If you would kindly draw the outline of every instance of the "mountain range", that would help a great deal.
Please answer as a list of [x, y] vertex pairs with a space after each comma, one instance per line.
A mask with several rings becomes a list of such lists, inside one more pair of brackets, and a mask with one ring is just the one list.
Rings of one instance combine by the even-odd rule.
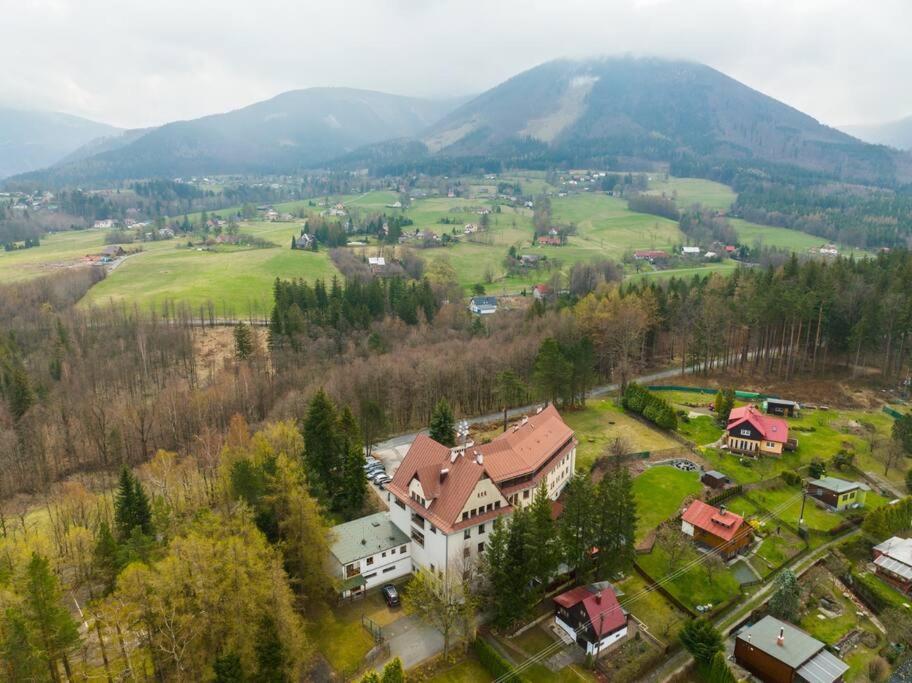
[[912, 155], [864, 142], [828, 126], [709, 67], [693, 62], [648, 58], [618, 57], [583, 60], [554, 60], [526, 71], [469, 100], [436, 101], [342, 88], [314, 88], [289, 92], [238, 110], [169, 124], [153, 129], [120, 132], [82, 146], [47, 169], [18, 176], [9, 182], [57, 185], [101, 183], [121, 179], [196, 175], [289, 173], [339, 163], [363, 167], [390, 160], [401, 162], [418, 159], [481, 157], [514, 161], [532, 158], [576, 164], [629, 158], [661, 161], [688, 158], [737, 161], [755, 165], [784, 164], [847, 180], [892, 182], [912, 179]]
[[912, 151], [912, 115], [899, 120], [877, 124], [866, 124], [842, 126], [842, 130], [860, 139], [870, 143], [890, 146], [902, 150]]
[[62, 113], [23, 110], [14, 108], [0, 107], [0, 178], [50, 166], [96, 138], [119, 134], [119, 129], [109, 125]]

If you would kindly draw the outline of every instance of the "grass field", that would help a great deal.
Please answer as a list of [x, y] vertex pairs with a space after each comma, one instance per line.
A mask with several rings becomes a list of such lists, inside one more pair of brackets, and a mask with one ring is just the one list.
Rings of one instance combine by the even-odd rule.
[[609, 400], [601, 400], [593, 399], [588, 402], [584, 410], [564, 412], [563, 416], [568, 425], [574, 430], [580, 443], [577, 449], [577, 469], [587, 471], [596, 458], [603, 454], [611, 443], [617, 438], [622, 438], [631, 452], [652, 451], [675, 447], [679, 444], [658, 430], [625, 414], [622, 409]]
[[625, 594], [619, 598], [622, 605], [645, 624], [651, 634], [668, 643], [672, 642], [680, 629], [688, 619], [687, 615], [676, 607], [658, 591], [646, 591], [647, 585], [644, 579], [637, 573], [633, 572], [616, 584]]
[[648, 469], [634, 479], [633, 488], [637, 504], [638, 521], [637, 526], [637, 541], [642, 539], [662, 522], [677, 514], [685, 498], [696, 495], [703, 489], [696, 472], [686, 472], [670, 466], [655, 466]]
[[716, 421], [714, 417], [707, 415], [687, 419], [679, 418], [678, 423], [678, 432], [698, 445], [706, 445], [716, 442], [721, 436], [723, 431]]
[[679, 209], [687, 209], [696, 203], [706, 208], [722, 210], [728, 210], [738, 196], [729, 186], [708, 180], [691, 178], [678, 178], [669, 176], [665, 178], [654, 177], [649, 181], [648, 193], [664, 195], [675, 200]]
[[740, 585], [729, 569], [714, 573], [711, 579], [704, 569], [702, 563], [694, 564], [685, 570], [684, 568], [700, 556], [694, 548], [685, 554], [678, 566], [670, 567], [668, 563], [668, 557], [662, 548], [657, 544], [651, 553], [637, 556], [637, 562], [652, 577], [657, 580], [674, 573], [674, 578], [663, 585], [668, 591], [685, 605], [691, 608], [710, 603], [716, 607], [740, 593]]
[[477, 658], [471, 657], [462, 660], [457, 664], [443, 671], [437, 672], [427, 679], [427, 683], [485, 683], [495, 680], [481, 664]]

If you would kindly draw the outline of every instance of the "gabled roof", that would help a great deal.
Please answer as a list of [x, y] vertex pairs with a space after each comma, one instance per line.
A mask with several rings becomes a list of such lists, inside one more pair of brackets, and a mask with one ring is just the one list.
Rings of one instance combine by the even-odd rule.
[[742, 516], [727, 510], [722, 510], [699, 500], [694, 500], [687, 508], [682, 516], [682, 520], [725, 541], [732, 541], [739, 532], [744, 524], [744, 520]]
[[[539, 477], [543, 466], [556, 455], [576, 444], [572, 431], [563, 421], [555, 408], [550, 406], [535, 415], [524, 419], [488, 443], [460, 454], [422, 434], [415, 439], [387, 488], [402, 501], [418, 510], [436, 526], [449, 533], [461, 526], [461, 514], [470, 495], [481, 478], [487, 476], [497, 485], [527, 475]], [[429, 504], [424, 508], [410, 498], [409, 487], [416, 477]], [[509, 505], [502, 505], [496, 510], [473, 517], [466, 524], [474, 524], [510, 511]], [[523, 487], [534, 485], [533, 479], [524, 482]]]
[[[627, 622], [627, 612], [619, 603], [613, 586], [607, 582], [601, 582], [575, 588], [554, 598], [555, 603], [565, 608], [569, 609], [582, 602], [585, 609], [588, 620], [599, 639], [605, 635], [609, 634], [624, 626]], [[584, 624], [570, 625], [578, 628]]]
[[876, 546], [872, 549], [897, 561], [912, 567], [912, 539], [908, 539], [896, 537], [892, 537]]
[[861, 488], [868, 489], [867, 485], [858, 482], [848, 481], [834, 477], [825, 476], [818, 479], [813, 479], [808, 482], [809, 487], [816, 487], [825, 489], [840, 494], [852, 491]]
[[788, 423], [783, 419], [765, 415], [752, 405], [747, 405], [732, 409], [729, 415], [727, 430], [731, 430], [746, 422], [750, 423], [762, 436], [765, 440], [780, 443], [786, 443], [788, 439]]
[[[752, 647], [756, 648], [800, 673], [813, 683], [831, 683], [844, 674], [848, 667], [845, 663], [832, 656], [818, 659], [821, 653], [825, 653], [824, 644], [807, 633], [789, 623], [767, 615], [762, 620], [740, 632], [737, 638]], [[781, 631], [783, 635], [782, 643], [777, 642]]]

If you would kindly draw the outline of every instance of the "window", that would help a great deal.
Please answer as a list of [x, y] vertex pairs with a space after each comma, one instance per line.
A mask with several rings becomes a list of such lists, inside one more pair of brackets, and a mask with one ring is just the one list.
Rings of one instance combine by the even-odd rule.
[[467, 512], [463, 512], [462, 515], [462, 520], [464, 520], [468, 519], [469, 515], [469, 513]]
[[395, 571], [396, 568], [395, 565], [392, 565], [382, 570], [382, 573], [388, 573], [394, 571]]
[[365, 580], [368, 580], [377, 576], [377, 572], [373, 572], [373, 573], [365, 575], [364, 576]]
[[411, 519], [412, 523], [416, 525], [422, 529], [424, 529], [424, 518], [419, 514], [412, 512]]
[[485, 526], [484, 524], [480, 524], [478, 528], [478, 533], [481, 534], [485, 533]]
[[463, 549], [463, 558], [468, 558], [470, 555], [470, 548], [467, 547]]
[[471, 530], [472, 529], [468, 528], [464, 530], [464, 539], [467, 540], [471, 538]]
[[433, 526], [435, 525], [429, 523], [429, 527], [431, 532], [435, 534], [437, 533], [437, 529]]
[[748, 429], [741, 429], [740, 431], [740, 435], [742, 436], [749, 437], [751, 436], [751, 431]]
[[388, 555], [387, 554], [385, 550], [384, 552], [381, 553], [381, 557], [384, 558]]
[[496, 510], [500, 508], [500, 502], [499, 500], [494, 502], [494, 509]]
[[483, 553], [485, 548], [485, 546], [484, 542], [480, 542], [477, 547], [479, 553]]
[[359, 563], [353, 563], [346, 566], [346, 578], [350, 578], [356, 576], [360, 574], [360, 567]]
[[405, 505], [400, 499], [396, 498], [396, 502], [397, 506], [401, 508], [401, 509], [405, 509], [406, 506]]
[[530, 495], [530, 489], [529, 491], [528, 489], [523, 492], [523, 499], [528, 499]]
[[374, 561], [374, 557], [373, 556], [366, 558], [366, 565], [369, 566], [373, 565]]
[[424, 534], [417, 530], [413, 528], [411, 535], [412, 540], [416, 542], [419, 546], [424, 547], [425, 539]]
[[407, 550], [407, 546], [403, 545], [404, 546], [401, 546], [399, 550], [400, 554], [405, 554]]

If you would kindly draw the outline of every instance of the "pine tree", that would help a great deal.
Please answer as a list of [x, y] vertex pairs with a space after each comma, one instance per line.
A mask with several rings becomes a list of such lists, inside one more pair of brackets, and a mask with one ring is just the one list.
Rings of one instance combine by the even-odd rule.
[[12, 371], [10, 381], [8, 392], [8, 400], [10, 412], [15, 420], [19, 421], [28, 410], [35, 402], [35, 397], [30, 385], [29, 378], [25, 371], [21, 368], [17, 367]]
[[699, 618], [687, 622], [680, 632], [679, 637], [683, 645], [692, 655], [700, 668], [704, 669], [709, 666], [716, 653], [722, 651], [723, 647], [722, 637], [710, 622], [703, 618]]
[[533, 379], [536, 387], [541, 395], [555, 404], [567, 395], [568, 387], [568, 380], [572, 370], [571, 364], [567, 361], [555, 339], [549, 338], [542, 343], [534, 364]]
[[564, 491], [564, 510], [558, 521], [558, 532], [563, 552], [564, 561], [572, 568], [577, 570], [578, 575], [586, 576], [589, 570], [591, 558], [590, 552], [594, 535], [593, 524], [594, 492], [590, 478], [582, 473], [576, 473], [567, 484]]
[[725, 654], [721, 651], [715, 653], [712, 659], [709, 671], [708, 678], [709, 683], [737, 683], [737, 680], [731, 670], [726, 660]]
[[338, 497], [339, 509], [355, 512], [361, 510], [367, 493], [367, 487], [364, 471], [365, 458], [358, 425], [349, 407], [345, 406], [339, 421], [339, 438], [342, 479]]
[[121, 471], [119, 484], [114, 503], [115, 523], [118, 539], [123, 540], [129, 537], [135, 523], [133, 513], [135, 507], [133, 477], [129, 469], [125, 465]]
[[381, 683], [381, 678], [379, 674], [375, 671], [369, 671], [361, 678], [359, 683]]
[[446, 399], [440, 399], [433, 411], [430, 423], [429, 432], [429, 437], [441, 444], [451, 447], [456, 445], [455, 420], [452, 409]]
[[213, 664], [214, 683], [244, 683], [245, 678], [241, 661], [239, 655], [234, 652], [228, 652], [217, 657]]
[[260, 625], [255, 647], [258, 669], [256, 679], [257, 683], [282, 683], [288, 680], [286, 669], [286, 654], [274, 619], [270, 617], [265, 617]]
[[385, 665], [380, 683], [405, 683], [405, 675], [402, 663], [400, 659], [397, 657]]
[[508, 592], [510, 565], [508, 553], [508, 546], [510, 535], [509, 523], [502, 518], [494, 520], [492, 531], [488, 538], [482, 562], [482, 575], [484, 579], [484, 593], [492, 613], [492, 620], [495, 625], [501, 627], [508, 625], [512, 619], [513, 598]]
[[320, 389], [311, 400], [305, 418], [303, 429], [305, 444], [305, 467], [309, 483], [320, 497], [325, 497], [328, 492], [335, 491], [337, 479], [336, 473], [337, 455], [339, 451], [338, 440], [338, 421], [335, 407], [324, 391]]
[[110, 593], [114, 588], [117, 574], [119, 569], [117, 541], [114, 537], [106, 520], [102, 520], [97, 533], [93, 561], [94, 569], [104, 586], [105, 593]]
[[134, 488], [133, 497], [133, 516], [134, 526], [139, 528], [145, 536], [153, 536], [152, 514], [149, 500], [138, 478], [133, 477], [133, 484]]
[[62, 597], [57, 579], [51, 571], [48, 559], [34, 552], [26, 569], [24, 592], [24, 615], [30, 632], [34, 634], [35, 642], [47, 661], [52, 680], [60, 680], [56, 662], [62, 661], [67, 674], [67, 679], [72, 679], [67, 653], [78, 645], [80, 639], [77, 625], [66, 608], [62, 605]]
[[239, 322], [234, 328], [233, 333], [235, 348], [235, 355], [240, 360], [246, 360], [253, 356], [255, 351], [255, 340], [253, 332], [250, 326], [243, 322]]
[[776, 578], [776, 590], [769, 602], [769, 610], [771, 615], [790, 622], [797, 622], [800, 615], [800, 589], [794, 572], [790, 569], [785, 569]]
[[528, 546], [538, 550], [531, 558], [532, 563], [529, 571], [532, 578], [538, 581], [538, 585], [542, 587], [546, 586], [556, 571], [560, 560], [560, 550], [555, 523], [552, 517], [551, 502], [547, 494], [547, 488], [543, 480], [536, 490], [534, 500], [528, 509], [529, 519], [529, 528], [527, 540]]
[[20, 609], [11, 607], [5, 611], [0, 644], [0, 672], [5, 673], [4, 680], [15, 681], [38, 681], [43, 679], [48, 667], [49, 663], [40, 651], [36, 649], [30, 638], [29, 628], [24, 615]]

